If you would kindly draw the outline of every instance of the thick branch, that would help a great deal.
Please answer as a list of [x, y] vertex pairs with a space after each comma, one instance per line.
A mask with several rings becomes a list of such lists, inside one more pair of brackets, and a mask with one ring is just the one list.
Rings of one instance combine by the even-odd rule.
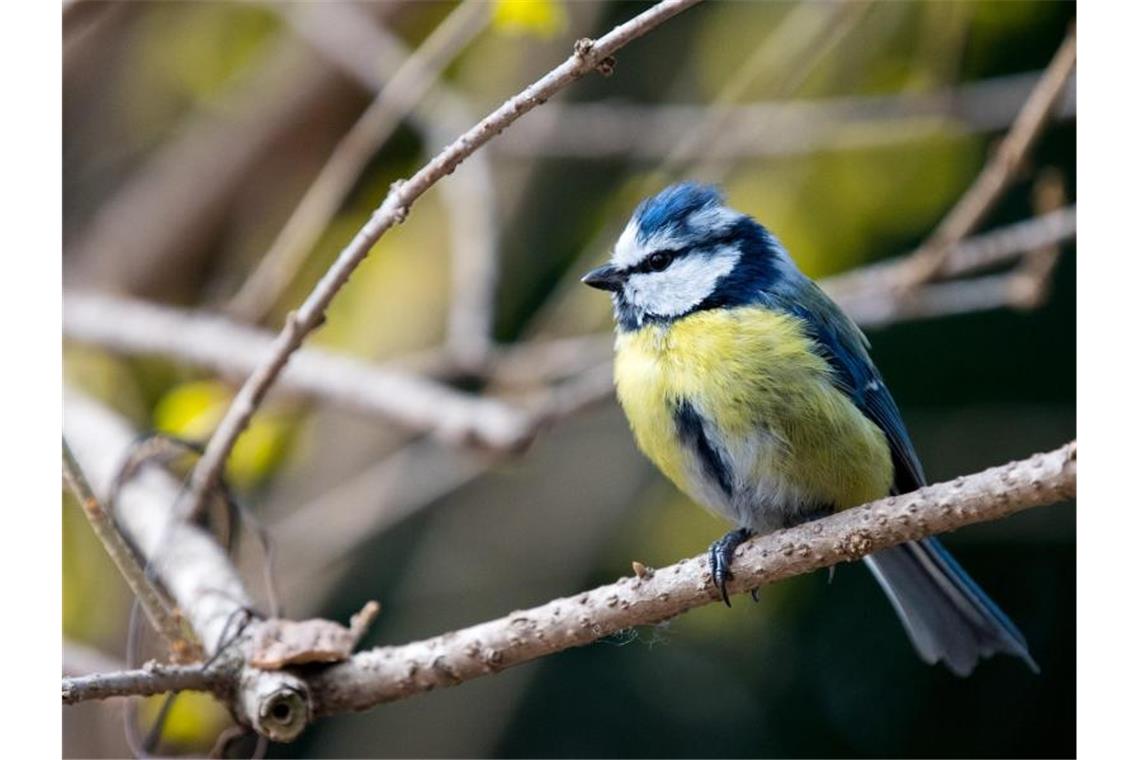
[[[657, 623], [719, 599], [710, 579], [704, 555], [637, 577], [627, 577], [606, 586], [423, 641], [366, 651], [309, 678], [317, 715], [367, 709], [379, 703], [402, 699], [436, 688], [451, 686], [559, 651], [587, 644], [630, 627]], [[1055, 450], [902, 496], [885, 499], [820, 520], [751, 540], [742, 546], [733, 565], [734, 579], [728, 586], [734, 594], [845, 561], [853, 561], [888, 546], [1072, 498], [1076, 492], [1076, 442]]]
[[272, 352], [249, 377], [228, 409], [191, 476], [191, 490], [196, 505], [217, 480], [233, 446], [280, 372], [308, 334], [323, 321], [326, 308], [354, 270], [384, 233], [405, 218], [412, 204], [433, 185], [456, 168], [467, 157], [519, 118], [573, 82], [601, 66], [611, 67], [611, 54], [699, 0], [664, 0], [596, 41], [580, 40], [567, 60], [521, 92], [508, 100], [434, 158], [408, 181], [394, 184], [388, 196], [333, 264], [297, 311], [291, 312], [282, 331], [274, 342]]
[[[235, 696], [233, 705], [239, 718], [270, 738], [285, 740], [295, 738], [311, 716], [307, 685], [298, 676], [280, 671], [262, 671], [245, 665], [241, 623], [254, 604], [224, 551], [209, 534], [194, 525], [172, 518], [181, 485], [165, 472], [147, 468], [124, 485], [119, 495], [117, 517], [134, 546], [151, 562], [154, 574], [173, 598], [202, 643], [206, 654], [214, 659], [214, 669], [228, 674], [227, 691]], [[117, 475], [122, 459], [137, 436], [117, 416], [83, 396], [69, 392], [65, 399], [65, 435], [94, 492], [105, 499]], [[73, 700], [100, 688], [98, 680], [83, 681], [72, 693]], [[175, 687], [160, 685], [150, 687], [157, 693]], [[111, 679], [122, 694], [124, 679]], [[185, 671], [174, 669], [171, 673], [188, 678]], [[64, 699], [69, 698], [65, 681]]]
[[[343, 663], [310, 674], [305, 682], [316, 715], [365, 710], [378, 704], [461, 683], [576, 646], [582, 646], [630, 627], [655, 624], [719, 599], [708, 573], [705, 555], [654, 571], [637, 565], [637, 577], [625, 577], [612, 584], [426, 640], [364, 652]], [[729, 590], [734, 594], [842, 562], [848, 562], [897, 544], [1076, 497], [1076, 441], [1053, 451], [845, 511], [824, 519], [750, 540], [738, 549]], [[138, 689], [166, 689], [170, 682], [137, 684]], [[129, 677], [116, 673], [109, 682], [122, 685]]]
[[[585, 645], [629, 627], [658, 623], [719, 598], [710, 580], [704, 555], [579, 594], [423, 641], [370, 650], [307, 678], [317, 715], [367, 709], [379, 703], [401, 699], [436, 688], [454, 685], [575, 646]], [[896, 497], [891, 497], [801, 526], [756, 538], [742, 545], [734, 562], [730, 592], [734, 594], [842, 562], [853, 561], [892, 545], [1076, 497], [1076, 442], [1058, 449]]]

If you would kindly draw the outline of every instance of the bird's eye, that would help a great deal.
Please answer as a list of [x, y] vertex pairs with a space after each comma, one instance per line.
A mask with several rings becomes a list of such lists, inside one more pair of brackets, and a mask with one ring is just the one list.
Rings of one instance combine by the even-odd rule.
[[647, 260], [648, 268], [653, 271], [660, 272], [667, 268], [671, 263], [674, 257], [674, 252], [670, 251], [659, 251], [650, 255]]

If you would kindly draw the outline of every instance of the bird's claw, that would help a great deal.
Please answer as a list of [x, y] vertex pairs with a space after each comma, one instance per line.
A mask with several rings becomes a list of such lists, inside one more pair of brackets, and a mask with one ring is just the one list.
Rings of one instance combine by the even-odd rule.
[[714, 585], [719, 591], [726, 606], [731, 607], [727, 586], [727, 582], [732, 579], [731, 565], [736, 548], [744, 541], [748, 539], [752, 534], [748, 529], [740, 528], [726, 534], [711, 545], [709, 551], [709, 565]]

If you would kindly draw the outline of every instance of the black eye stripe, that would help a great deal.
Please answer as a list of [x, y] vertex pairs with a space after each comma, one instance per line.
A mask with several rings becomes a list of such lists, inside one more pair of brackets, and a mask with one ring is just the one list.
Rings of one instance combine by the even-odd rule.
[[667, 268], [682, 252], [675, 250], [663, 250], [653, 252], [629, 270], [632, 273], [637, 273], [660, 272]]

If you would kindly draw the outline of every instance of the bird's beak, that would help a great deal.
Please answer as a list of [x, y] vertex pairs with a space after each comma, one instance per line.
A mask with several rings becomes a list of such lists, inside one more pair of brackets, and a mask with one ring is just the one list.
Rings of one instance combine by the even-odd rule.
[[622, 285], [623, 278], [619, 269], [611, 265], [605, 265], [588, 272], [581, 278], [581, 282], [592, 287], [603, 290], [616, 291], [620, 289]]

